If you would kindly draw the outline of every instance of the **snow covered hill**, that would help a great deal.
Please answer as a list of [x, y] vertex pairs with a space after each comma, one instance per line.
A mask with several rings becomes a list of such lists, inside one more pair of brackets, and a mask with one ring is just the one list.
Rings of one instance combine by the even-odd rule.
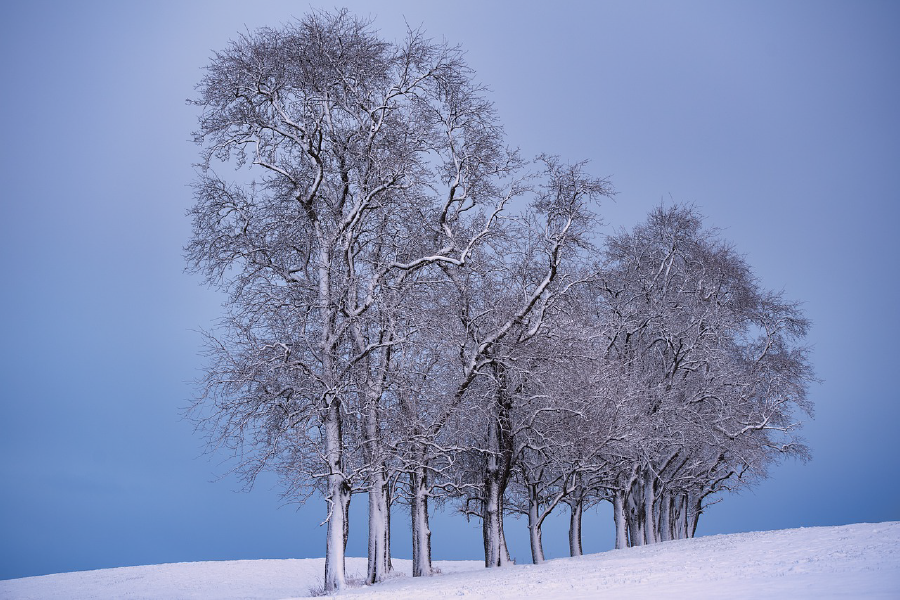
[[[410, 561], [394, 560], [399, 575], [377, 586], [350, 590], [345, 595], [353, 598], [412, 599], [456, 597], [501, 599], [530, 598], [575, 600], [592, 598], [615, 599], [675, 598], [784, 599], [863, 598], [900, 599], [900, 521], [703, 537], [586, 556], [552, 560], [541, 566], [525, 565], [486, 571], [480, 561], [437, 561], [443, 575], [422, 579], [409, 577]], [[183, 563], [100, 570], [0, 581], [0, 599], [152, 599], [272, 599], [306, 597], [321, 583], [323, 559]], [[366, 559], [347, 560], [348, 573], [364, 573]]]

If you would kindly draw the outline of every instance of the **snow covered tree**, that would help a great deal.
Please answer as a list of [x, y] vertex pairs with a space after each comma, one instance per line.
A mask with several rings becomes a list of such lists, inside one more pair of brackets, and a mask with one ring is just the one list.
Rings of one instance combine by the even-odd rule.
[[542, 527], [548, 516], [561, 504], [568, 504], [572, 510], [570, 517], [570, 551], [574, 556], [581, 553], [581, 519], [583, 510], [598, 499], [597, 484], [606, 474], [607, 460], [603, 453], [617, 436], [616, 406], [607, 395], [608, 390], [594, 346], [598, 335], [586, 313], [585, 295], [579, 293], [593, 274], [587, 271], [581, 278], [583, 282], [558, 299], [547, 316], [542, 334], [534, 338], [516, 359], [515, 368], [524, 374], [522, 387], [516, 395], [511, 417], [516, 450], [513, 480], [509, 490], [508, 508], [527, 517], [533, 562], [543, 562]]
[[[345, 459], [344, 418], [350, 408], [360, 417], [366, 455], [360, 464], [368, 480], [370, 508], [370, 582], [385, 576], [387, 509], [378, 418], [391, 347], [396, 341], [388, 313], [390, 291], [416, 270], [437, 263], [461, 266], [492, 227], [510, 192], [502, 181], [518, 166], [514, 155], [506, 151], [494, 114], [457, 49], [430, 42], [415, 30], [399, 45], [380, 40], [367, 22], [343, 13], [314, 13], [278, 29], [265, 28], [243, 35], [212, 57], [194, 103], [202, 109], [195, 138], [203, 153], [195, 186], [194, 233], [186, 252], [190, 266], [227, 294], [229, 311], [221, 330], [210, 336], [211, 363], [195, 415], [209, 430], [212, 443], [233, 447], [250, 480], [265, 466], [277, 463], [299, 487], [318, 484], [328, 504], [325, 589], [330, 591], [344, 588], [345, 515], [351, 487]], [[321, 457], [321, 468], [305, 465], [305, 477], [290, 463], [298, 457]], [[227, 178], [219, 174], [232, 167], [246, 168]]]
[[713, 231], [703, 228], [700, 216], [693, 209], [676, 206], [653, 211], [645, 224], [610, 237], [603, 252], [606, 262], [598, 302], [608, 314], [610, 332], [606, 358], [619, 366], [621, 384], [633, 409], [632, 438], [621, 454], [631, 457], [620, 468], [613, 494], [617, 527], [617, 547], [622, 547], [625, 522], [631, 546], [693, 535], [705, 497], [744, 484], [765, 471], [765, 465], [784, 456], [805, 454], [805, 448], [796, 436], [795, 412], [809, 412], [806, 390], [813, 377], [802, 342], [808, 326], [797, 306], [783, 301], [781, 296], [761, 289], [744, 260]]
[[469, 427], [469, 472], [462, 475], [469, 492], [465, 493], [467, 511], [473, 502], [480, 508], [473, 513], [482, 518], [486, 566], [501, 566], [509, 562], [503, 531], [504, 495], [522, 446], [516, 440], [517, 429], [528, 417], [518, 424], [516, 407], [525, 408], [518, 400], [529, 395], [528, 357], [535, 354], [528, 349], [540, 344], [550, 325], [549, 317], [556, 304], [582, 281], [578, 267], [581, 250], [587, 248], [597, 219], [592, 206], [602, 197], [613, 193], [608, 181], [591, 177], [585, 173], [583, 164], [564, 164], [554, 157], [541, 157], [542, 172], [533, 188], [534, 198], [522, 217], [508, 222], [506, 236], [493, 238], [475, 257], [465, 278], [455, 277], [466, 341], [461, 351], [477, 369], [467, 392], [474, 400], [470, 415], [481, 417], [482, 426]]

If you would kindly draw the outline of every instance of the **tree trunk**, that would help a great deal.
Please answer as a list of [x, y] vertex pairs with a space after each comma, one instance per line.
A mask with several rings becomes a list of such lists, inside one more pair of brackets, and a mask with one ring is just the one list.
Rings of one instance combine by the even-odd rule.
[[528, 523], [531, 551], [534, 564], [542, 564], [545, 560], [542, 545], [542, 537], [539, 500], [536, 484], [528, 484], [528, 490], [529, 500]]
[[678, 493], [674, 500], [675, 515], [674, 518], [674, 539], [683, 539], [687, 538], [687, 501], [686, 494], [682, 493]]
[[345, 556], [349, 535], [349, 516], [350, 504], [352, 500], [352, 490], [350, 489], [349, 482], [347, 488], [348, 492], [343, 506], [343, 549]]
[[389, 553], [388, 549], [389, 529], [389, 512], [387, 488], [387, 483], [383, 467], [379, 465], [371, 469], [368, 491], [369, 524], [368, 535], [368, 556], [366, 584], [370, 585], [384, 580], [389, 572]]
[[542, 532], [540, 523], [533, 526], [529, 525], [531, 551], [532, 553], [533, 564], [540, 564], [546, 561], [545, 560], [542, 545]]
[[337, 592], [346, 588], [345, 553], [349, 530], [348, 512], [351, 493], [351, 487], [344, 473], [341, 402], [339, 397], [334, 393], [335, 370], [334, 361], [336, 343], [332, 336], [332, 327], [337, 315], [332, 299], [331, 278], [331, 256], [329, 239], [320, 223], [316, 221], [314, 227], [320, 249], [318, 257], [318, 300], [322, 311], [321, 356], [323, 377], [326, 388], [321, 415], [324, 437], [326, 472], [326, 502], [328, 506], [324, 587], [325, 592]]
[[668, 492], [664, 492], [659, 501], [660, 505], [659, 516], [659, 528], [658, 532], [660, 541], [669, 541], [673, 539], [672, 530], [671, 507], [672, 500], [671, 496]]
[[688, 524], [687, 529], [688, 537], [693, 538], [695, 535], [700, 515], [702, 511], [702, 498], [697, 498], [691, 493], [689, 497], [688, 505], [690, 509], [688, 513]]
[[412, 577], [429, 576], [433, 574], [431, 562], [431, 547], [430, 543], [431, 533], [429, 526], [427, 475], [424, 467], [419, 467], [410, 474], [410, 486], [413, 494], [411, 506], [412, 544]]
[[386, 516], [386, 529], [385, 533], [386, 541], [385, 545], [386, 553], [386, 565], [387, 563], [386, 573], [390, 573], [393, 572], [393, 568], [391, 556], [391, 515], [393, 500], [390, 485], [386, 485], [386, 505], [387, 509]]
[[514, 563], [510, 556], [505, 538], [503, 515], [504, 515], [503, 508], [503, 498], [501, 495], [500, 512], [500, 520], [499, 524], [500, 528], [500, 567]]
[[503, 531], [503, 499], [512, 469], [513, 447], [510, 420], [511, 402], [507, 396], [505, 386], [505, 375], [503, 365], [494, 365], [498, 386], [495, 408], [495, 419], [489, 424], [483, 494], [483, 530], [486, 567], [498, 567], [511, 563]]
[[384, 383], [387, 378], [391, 356], [387, 350], [373, 355], [367, 353], [368, 344], [358, 323], [351, 328], [354, 344], [359, 355], [367, 358], [361, 363], [365, 374], [364, 446], [363, 451], [365, 462], [369, 472], [368, 489], [368, 541], [366, 586], [383, 581], [390, 571], [389, 527], [390, 509], [387, 471], [384, 458], [385, 454], [382, 443], [380, 420], [380, 414]]
[[570, 556], [574, 557], [583, 555], [582, 536], [582, 521], [584, 500], [583, 489], [579, 488], [570, 504], [570, 517], [569, 536]]
[[615, 549], [623, 549], [628, 547], [628, 535], [625, 508], [625, 493], [620, 490], [615, 490], [613, 497], [613, 502], [615, 529]]
[[631, 492], [626, 495], [627, 513], [626, 513], [631, 546], [641, 546], [645, 543], [643, 507], [639, 499], [642, 495], [639, 483], [636, 480], [632, 487]]
[[328, 470], [326, 499], [329, 509], [327, 521], [325, 574], [324, 588], [326, 592], [342, 591], [346, 586], [345, 563], [345, 552], [348, 529], [347, 511], [350, 499], [350, 486], [343, 474], [340, 403], [336, 398], [331, 398], [324, 420], [325, 446], [325, 459]]
[[654, 477], [648, 468], [644, 473], [643, 496], [644, 530], [646, 544], [652, 544], [658, 542], [654, 504], [655, 497], [654, 492]]
[[498, 567], [512, 563], [507, 549], [503, 527], [503, 496], [508, 478], [499, 477], [496, 471], [490, 468], [491, 463], [498, 462], [496, 457], [490, 456], [488, 460], [489, 468], [484, 487], [485, 498], [483, 505], [483, 530], [486, 567]]
[[[506, 547], [503, 531], [502, 492], [500, 483], [495, 476], [489, 476], [485, 482], [485, 495], [483, 513], [483, 530], [485, 554], [485, 567], [498, 567], [509, 563], [510, 559]], [[488, 463], [495, 462], [496, 457], [488, 457]]]

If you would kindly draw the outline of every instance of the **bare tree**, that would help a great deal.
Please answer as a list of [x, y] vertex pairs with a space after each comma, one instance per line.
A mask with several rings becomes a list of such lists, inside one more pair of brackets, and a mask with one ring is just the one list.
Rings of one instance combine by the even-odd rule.
[[[584, 294], [578, 294], [580, 285], [560, 297], [546, 317], [542, 333], [531, 340], [515, 358], [514, 368], [522, 377], [510, 414], [515, 449], [514, 477], [508, 492], [508, 509], [527, 516], [533, 563], [543, 562], [542, 527], [548, 516], [561, 504], [566, 503], [573, 509], [570, 520], [570, 551], [574, 556], [581, 553], [581, 517], [584, 507], [592, 502], [597, 494], [588, 487], [604, 476], [606, 464], [602, 453], [617, 436], [616, 405], [605, 396], [608, 389], [600, 370], [602, 364], [594, 350], [595, 335], [585, 318]], [[592, 274], [588, 272], [578, 279], [588, 283]]]
[[631, 546], [693, 535], [706, 498], [718, 492], [746, 484], [766, 471], [764, 466], [785, 456], [805, 456], [806, 449], [797, 435], [796, 411], [809, 412], [806, 390], [813, 377], [802, 342], [808, 324], [795, 304], [785, 303], [780, 296], [761, 289], [745, 262], [713, 231], [702, 228], [702, 218], [691, 208], [656, 209], [644, 224], [610, 238], [605, 247], [606, 266], [598, 300], [607, 312], [610, 323], [606, 359], [619, 364], [618, 372], [630, 403], [635, 407], [631, 442], [620, 449], [623, 460], [612, 491], [617, 522], [617, 547], [624, 545], [625, 523]]
[[[469, 270], [466, 278], [455, 277], [460, 319], [467, 337], [461, 351], [469, 362], [468, 378], [461, 390], [475, 399], [471, 416], [481, 415], [483, 426], [469, 427], [469, 473], [463, 477], [466, 489], [466, 510], [482, 518], [486, 566], [501, 566], [509, 562], [503, 531], [503, 508], [504, 496], [518, 453], [514, 412], [517, 397], [525, 393], [527, 374], [516, 362], [528, 354], [525, 348], [539, 339], [549, 325], [549, 316], [557, 302], [581, 282], [578, 264], [580, 250], [588, 248], [593, 225], [598, 221], [591, 207], [601, 197], [613, 194], [608, 181], [586, 176], [583, 164], [566, 165], [552, 157], [541, 157], [539, 163], [542, 168], [529, 209], [521, 218], [509, 221], [507, 235], [492, 240], [477, 257], [478, 263]], [[474, 513], [470, 508], [473, 502], [479, 508]], [[480, 439], [474, 432], [483, 431]]]
[[[389, 563], [386, 542], [387, 507], [378, 418], [391, 345], [397, 343], [390, 319], [383, 299], [412, 272], [434, 263], [462, 266], [493, 225], [504, 203], [516, 190], [502, 182], [518, 166], [516, 156], [505, 149], [491, 106], [483, 98], [458, 49], [432, 43], [414, 30], [400, 45], [380, 41], [366, 22], [344, 13], [315, 13], [279, 29], [262, 29], [243, 35], [212, 58], [193, 103], [202, 108], [196, 139], [203, 152], [195, 189], [194, 234], [186, 254], [190, 265], [228, 293], [230, 311], [222, 332], [209, 340], [213, 355], [199, 409], [214, 441], [234, 446], [250, 480], [288, 446], [306, 446], [287, 455], [318, 456], [322, 468], [305, 470], [320, 481], [328, 505], [325, 590], [344, 587], [345, 513], [351, 490], [344, 453], [343, 419], [351, 401], [362, 420], [370, 509], [370, 582], [383, 578]], [[247, 175], [222, 178], [215, 168], [248, 167]], [[231, 400], [238, 395], [246, 400], [238, 406]], [[293, 469], [286, 459], [280, 465], [289, 472]]]

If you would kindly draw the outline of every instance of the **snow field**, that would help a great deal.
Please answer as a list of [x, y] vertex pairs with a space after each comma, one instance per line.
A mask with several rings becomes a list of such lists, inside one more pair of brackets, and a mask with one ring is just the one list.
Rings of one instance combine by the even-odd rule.
[[[482, 561], [438, 561], [434, 563], [444, 574], [429, 578], [410, 578], [411, 561], [394, 559], [397, 576], [375, 586], [347, 590], [341, 597], [409, 600], [458, 597], [499, 599], [535, 598], [569, 600], [600, 598], [605, 600], [658, 599], [840, 599], [863, 598], [884, 600], [900, 598], [900, 521], [712, 536], [669, 542], [572, 558], [555, 559], [539, 566], [525, 565], [485, 570]], [[321, 584], [325, 559], [290, 559], [183, 563], [100, 570], [0, 581], [0, 598], [7, 600], [115, 599], [266, 600], [307, 597]], [[348, 558], [347, 573], [360, 582], [367, 566], [365, 558]]]

